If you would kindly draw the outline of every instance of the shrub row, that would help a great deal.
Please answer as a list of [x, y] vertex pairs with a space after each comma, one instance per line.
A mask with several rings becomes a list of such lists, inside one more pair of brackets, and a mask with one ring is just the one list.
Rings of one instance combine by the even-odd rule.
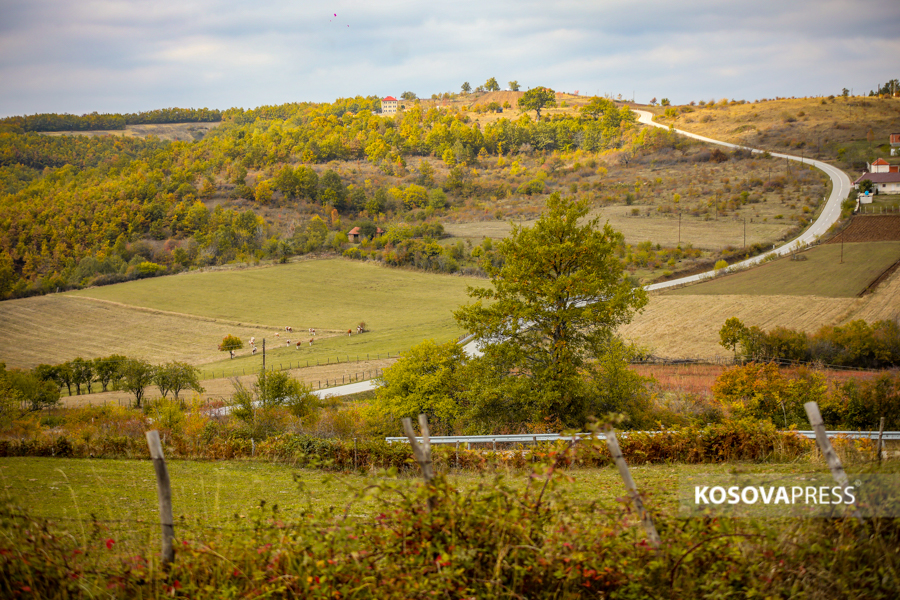
[[[239, 435], [232, 435], [205, 440], [178, 434], [165, 434], [163, 438], [165, 455], [169, 458], [190, 459], [224, 459], [257, 458], [335, 470], [407, 468], [414, 464], [409, 445], [405, 443], [390, 444], [383, 440], [362, 439], [357, 441], [292, 434], [282, 434], [258, 441]], [[790, 432], [780, 432], [771, 424], [746, 420], [653, 432], [620, 433], [620, 446], [630, 464], [670, 462], [703, 463], [739, 460], [759, 462], [794, 459], [812, 450], [812, 441]], [[0, 440], [0, 457], [19, 456], [57, 456], [87, 458], [149, 458], [144, 435], [103, 435], [78, 439], [61, 436], [45, 435], [34, 439]], [[558, 443], [525, 447], [508, 445], [498, 451], [434, 446], [433, 459], [437, 470], [456, 468], [481, 470], [495, 466], [521, 468], [544, 457], [558, 447]], [[606, 466], [612, 461], [604, 443], [577, 444], [579, 450], [572, 460], [578, 466]]]

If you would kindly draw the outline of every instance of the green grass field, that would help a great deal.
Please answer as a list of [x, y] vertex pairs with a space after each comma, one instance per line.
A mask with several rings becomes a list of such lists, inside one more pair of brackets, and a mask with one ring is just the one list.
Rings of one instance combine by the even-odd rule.
[[[339, 259], [322, 259], [265, 267], [189, 273], [0, 303], [0, 325], [7, 337], [0, 358], [10, 367], [30, 368], [40, 363], [54, 364], [78, 357], [91, 358], [117, 353], [142, 358], [157, 363], [176, 359], [203, 366], [205, 370], [259, 369], [260, 355], [249, 356], [248, 338], [267, 339], [267, 354], [274, 361], [324, 363], [339, 358], [394, 355], [426, 339], [451, 340], [462, 333], [451, 316], [454, 309], [467, 302], [466, 286], [489, 284], [486, 280], [387, 268], [373, 264]], [[240, 336], [246, 346], [233, 361], [216, 349], [225, 334]], [[307, 340], [310, 326], [319, 331], [314, 346], [286, 347], [286, 339]], [[337, 335], [365, 321], [367, 332], [363, 335]], [[286, 334], [284, 326], [294, 327], [294, 334]], [[67, 343], [47, 343], [63, 337]]]
[[884, 271], [900, 258], [900, 242], [872, 242], [868, 243], [848, 243], [843, 245], [843, 262], [841, 262], [842, 245], [838, 244], [821, 245], [802, 253], [806, 260], [797, 261], [783, 258], [758, 267], [665, 293], [679, 295], [750, 295], [813, 296], [837, 298], [857, 296]]
[[[348, 507], [352, 517], [368, 517], [376, 504], [355, 497], [377, 475], [336, 474], [259, 461], [168, 461], [168, 465], [177, 538], [210, 528], [249, 528], [260, 513], [260, 501], [265, 501], [269, 516], [275, 504], [281, 519], [290, 523], [312, 508], [343, 513]], [[158, 545], [158, 509], [154, 469], [150, 460], [92, 460], [49, 458], [4, 458], [0, 464], [0, 500], [27, 509], [30, 515], [54, 519], [78, 538], [96, 520], [117, 542], [137, 550]], [[821, 470], [808, 462], [785, 464], [758, 464], [742, 463], [687, 465], [649, 465], [632, 467], [632, 474], [651, 506], [667, 511], [676, 509], [678, 486], [685, 478], [736, 472], [788, 474]], [[617, 469], [613, 468], [576, 468], [565, 471], [560, 478], [563, 491], [576, 501], [611, 506], [626, 493]], [[470, 489], [493, 481], [494, 473], [450, 472], [450, 479], [458, 489]], [[507, 484], [517, 489], [525, 486], [529, 478], [525, 471], [502, 471]], [[399, 478], [411, 487], [417, 484], [418, 470]]]

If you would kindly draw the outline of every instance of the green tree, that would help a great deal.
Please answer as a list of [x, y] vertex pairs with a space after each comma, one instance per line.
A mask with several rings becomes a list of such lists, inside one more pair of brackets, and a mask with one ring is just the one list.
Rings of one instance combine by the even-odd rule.
[[483, 86], [487, 91], [491, 92], [495, 91], [499, 91], [500, 87], [495, 77], [490, 77]]
[[235, 336], [229, 334], [224, 337], [218, 348], [219, 351], [229, 351], [232, 359], [234, 350], [238, 350], [243, 348], [243, 344], [241, 340]]
[[72, 380], [76, 388], [76, 393], [81, 396], [81, 388], [83, 384], [86, 388], [88, 393], [91, 393], [91, 386], [93, 379], [93, 363], [80, 357], [78, 357], [69, 362], [73, 375]]
[[116, 387], [116, 382], [121, 378], [120, 371], [122, 365], [127, 359], [122, 355], [115, 354], [110, 356], [93, 359], [93, 367], [96, 378], [101, 384], [103, 393], [109, 390], [108, 388], [111, 383]]
[[179, 395], [182, 390], [189, 389], [199, 393], [203, 391], [199, 378], [199, 369], [186, 363], [177, 361], [173, 361], [164, 365], [160, 365], [156, 370], [154, 376], [154, 381], [164, 398], [171, 390], [175, 400], [180, 400]]
[[737, 356], [737, 348], [747, 333], [747, 328], [740, 319], [736, 317], [732, 317], [726, 320], [719, 333], [720, 337], [720, 344], [727, 349], [731, 349]]
[[232, 397], [232, 415], [249, 425], [258, 435], [266, 436], [274, 431], [274, 409], [285, 408], [294, 416], [303, 419], [314, 415], [320, 406], [320, 400], [306, 384], [291, 377], [285, 372], [276, 371], [274, 372], [261, 372], [253, 386], [249, 388], [238, 380], [234, 380], [235, 391]]
[[414, 100], [418, 97], [417, 96], [414, 92], [408, 91], [404, 91], [401, 95], [401, 99], [408, 100]]
[[392, 366], [384, 370], [376, 392], [375, 404], [380, 412], [395, 423], [405, 417], [414, 418], [423, 413], [428, 416], [429, 425], [435, 433], [452, 433], [457, 420], [464, 412], [463, 400], [468, 381], [465, 373], [466, 357], [460, 345], [453, 341], [440, 344], [427, 340], [410, 349]]
[[863, 179], [858, 185], [859, 192], [864, 194], [868, 192], [872, 193], [875, 187], [873, 182], [869, 179]]
[[461, 86], [461, 91], [466, 94], [470, 93], [472, 89], [470, 83], [466, 81]]
[[127, 359], [123, 364], [121, 369], [122, 379], [122, 385], [124, 389], [135, 395], [135, 407], [140, 408], [145, 394], [146, 388], [153, 383], [155, 371], [155, 367], [148, 362], [138, 359]]
[[469, 288], [469, 294], [476, 302], [461, 308], [454, 315], [459, 324], [481, 341], [488, 368], [482, 370], [501, 380], [499, 389], [505, 386], [516, 404], [515, 411], [532, 419], [555, 418], [567, 425], [582, 426], [589, 415], [599, 411], [589, 388], [599, 358], [607, 354], [615, 339], [615, 331], [647, 303], [647, 294], [626, 278], [615, 250], [623, 238], [607, 224], [600, 227], [598, 218], [580, 222], [589, 210], [587, 202], [563, 198], [557, 192], [548, 199], [545, 212], [532, 228], [514, 226], [509, 236], [498, 244], [503, 266], [486, 265], [493, 288]]
[[537, 87], [527, 91], [518, 101], [519, 108], [523, 110], [535, 110], [538, 121], [540, 118], [540, 111], [545, 107], [551, 107], [556, 106], [555, 93], [552, 89], [544, 87]]
[[509, 88], [511, 91], [515, 91], [515, 92], [519, 91], [520, 87], [518, 81], [514, 80], [508, 82]]

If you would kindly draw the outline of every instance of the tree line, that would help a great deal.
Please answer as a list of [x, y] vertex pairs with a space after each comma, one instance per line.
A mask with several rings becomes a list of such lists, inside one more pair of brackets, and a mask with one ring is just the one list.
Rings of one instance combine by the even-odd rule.
[[767, 332], [756, 326], [747, 327], [740, 319], [733, 317], [727, 320], [720, 331], [720, 344], [735, 352], [735, 356], [745, 361], [785, 361], [801, 363], [817, 363], [836, 366], [873, 369], [885, 369], [900, 366], [900, 325], [894, 320], [883, 320], [870, 324], [862, 320], [855, 320], [842, 326], [824, 326], [813, 334], [786, 327], [777, 327]]
[[174, 108], [166, 108], [134, 113], [93, 113], [80, 115], [49, 113], [9, 117], [0, 120], [0, 130], [17, 130], [23, 132], [92, 131], [99, 130], [123, 130], [128, 125], [203, 122], [218, 122], [222, 120], [223, 114], [221, 110], [204, 108], [200, 109]]
[[175, 401], [180, 401], [181, 392], [188, 390], [202, 392], [197, 368], [183, 362], [176, 361], [155, 365], [143, 360], [116, 354], [92, 359], [78, 358], [54, 365], [42, 364], [32, 369], [7, 369], [5, 363], [0, 363], [0, 412], [8, 417], [18, 411], [23, 404], [29, 410], [39, 410], [57, 404], [64, 389], [69, 396], [93, 393], [98, 385], [101, 391], [122, 390], [130, 392], [135, 398], [135, 407], [140, 408], [148, 386], [155, 385], [164, 399], [172, 392]]

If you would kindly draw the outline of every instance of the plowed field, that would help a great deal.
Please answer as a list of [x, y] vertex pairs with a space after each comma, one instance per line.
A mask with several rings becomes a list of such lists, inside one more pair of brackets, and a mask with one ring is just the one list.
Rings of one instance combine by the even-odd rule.
[[850, 225], [840, 234], [832, 238], [828, 243], [886, 241], [900, 241], [900, 215], [874, 215], [870, 216], [855, 216]]

